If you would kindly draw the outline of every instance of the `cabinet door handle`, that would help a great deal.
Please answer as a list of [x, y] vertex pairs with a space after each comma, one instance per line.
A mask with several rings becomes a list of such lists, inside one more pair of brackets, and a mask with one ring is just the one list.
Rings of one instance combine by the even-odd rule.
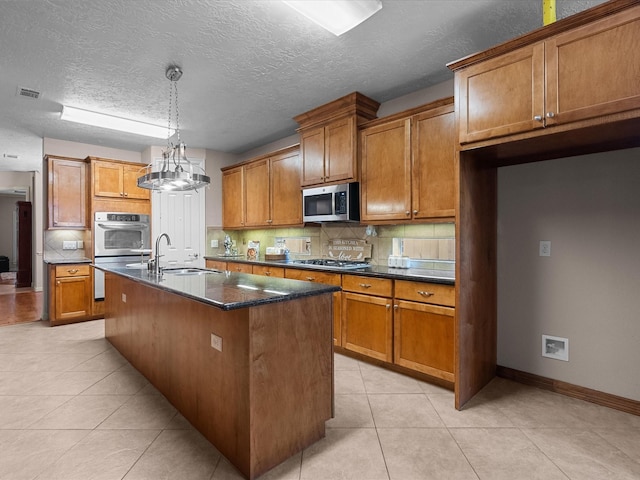
[[121, 197], [124, 196], [123, 192], [119, 192], [121, 193], [119, 194]]
[[405, 213], [408, 217], [411, 213], [408, 209]]
[[124, 197], [128, 197], [128, 193], [126, 192], [122, 195], [124, 195]]
[[543, 119], [541, 115], [536, 115], [535, 117], [534, 115], [534, 120], [540, 122], [542, 122]]
[[306, 277], [306, 280], [311, 281], [313, 281], [315, 277]]
[[68, 269], [68, 273], [73, 274], [74, 274], [78, 272], [78, 269]]
[[417, 291], [417, 293], [425, 297], [429, 297], [434, 295], [435, 294], [430, 292], [424, 291]]
[[555, 117], [555, 113], [553, 112], [547, 112], [546, 115], [547, 118], [553, 118]]
[[363, 288], [369, 288], [373, 285], [369, 284], [360, 283], [359, 286]]
[[271, 274], [271, 272], [269, 271], [267, 271], [263, 273], [267, 276], [270, 276]]
[[267, 219], [267, 223], [272, 223], [272, 221], [270, 218], [268, 221]]
[[396, 303], [393, 308], [394, 308], [394, 309], [396, 312], [399, 307]]
[[388, 311], [391, 307], [391, 305], [390, 304], [386, 304], [386, 308]]
[[414, 215], [418, 214], [418, 210], [414, 210], [413, 213]]

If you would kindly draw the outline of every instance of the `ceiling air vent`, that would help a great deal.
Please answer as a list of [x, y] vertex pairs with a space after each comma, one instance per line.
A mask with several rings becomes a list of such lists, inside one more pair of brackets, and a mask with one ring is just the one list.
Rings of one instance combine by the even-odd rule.
[[31, 89], [22, 87], [18, 87], [18, 95], [21, 96], [30, 98], [37, 99], [39, 98], [41, 93], [38, 91]]

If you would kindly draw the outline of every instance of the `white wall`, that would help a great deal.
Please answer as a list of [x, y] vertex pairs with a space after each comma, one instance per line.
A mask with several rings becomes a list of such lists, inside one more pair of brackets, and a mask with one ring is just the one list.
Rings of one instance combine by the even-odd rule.
[[238, 162], [238, 156], [217, 151], [206, 150], [205, 165], [206, 175], [210, 177], [211, 181], [210, 185], [206, 190], [205, 223], [207, 227], [215, 227], [217, 228], [222, 226], [222, 173], [220, 169]]
[[[500, 168], [498, 174], [498, 364], [505, 366], [640, 401], [640, 384], [638, 370], [640, 363], [640, 200], [640, 148]], [[541, 334], [569, 338], [569, 362], [541, 357]], [[551, 257], [539, 257], [539, 240], [551, 240]]]
[[82, 159], [91, 156], [134, 162], [142, 162], [141, 153], [139, 152], [124, 150], [101, 146], [74, 142], [47, 138], [43, 138], [43, 151], [44, 155], [56, 155]]
[[[394, 114], [415, 107], [448, 97], [453, 96], [454, 92], [454, 83], [452, 79], [430, 87], [381, 103], [377, 113], [379, 118]], [[294, 145], [300, 142], [298, 133], [292, 135], [256, 148], [238, 155], [236, 163], [238, 163], [268, 153]]]

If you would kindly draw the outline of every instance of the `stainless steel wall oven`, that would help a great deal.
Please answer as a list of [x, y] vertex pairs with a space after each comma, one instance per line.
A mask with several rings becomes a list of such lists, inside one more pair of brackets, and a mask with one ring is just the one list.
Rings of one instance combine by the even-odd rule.
[[[95, 212], [93, 235], [94, 239], [94, 264], [106, 264], [123, 265], [138, 262], [142, 256], [143, 260], [148, 260], [149, 256], [140, 253], [141, 250], [150, 249], [150, 220], [149, 215], [143, 214], [119, 212]], [[94, 296], [96, 300], [104, 300], [104, 273], [96, 268], [94, 275]]]

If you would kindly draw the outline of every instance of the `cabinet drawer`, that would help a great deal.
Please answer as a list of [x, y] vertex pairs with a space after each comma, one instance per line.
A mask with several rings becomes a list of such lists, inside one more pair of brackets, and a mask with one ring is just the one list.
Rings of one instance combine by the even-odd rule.
[[285, 269], [285, 278], [328, 284], [340, 286], [341, 284], [341, 274], [298, 269]]
[[59, 265], [55, 267], [55, 272], [56, 278], [65, 277], [88, 276], [90, 275], [90, 265], [86, 264], [87, 265]]
[[265, 265], [254, 265], [252, 270], [253, 274], [273, 277], [282, 278], [284, 277], [284, 268], [267, 266]]
[[227, 262], [227, 270], [229, 271], [241, 273], [252, 273], [253, 271], [253, 266], [250, 264], [231, 262]]
[[395, 297], [402, 299], [426, 303], [455, 307], [455, 287], [450, 285], [446, 285], [430, 283], [396, 280], [395, 285]]
[[224, 261], [212, 260], [207, 259], [205, 263], [207, 269], [208, 268], [215, 269], [223, 271], [227, 269], [227, 262]]
[[344, 291], [349, 291], [359, 293], [388, 297], [392, 297], [392, 280], [388, 279], [376, 278], [367, 276], [343, 275], [342, 280], [342, 286]]

